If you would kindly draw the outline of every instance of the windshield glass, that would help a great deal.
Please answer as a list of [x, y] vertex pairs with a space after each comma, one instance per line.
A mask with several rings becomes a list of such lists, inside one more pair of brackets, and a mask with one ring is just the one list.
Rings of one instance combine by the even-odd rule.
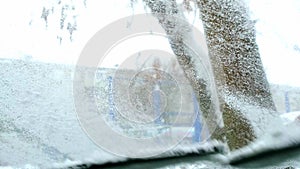
[[[117, 167], [121, 163], [133, 168], [135, 164], [147, 168], [240, 168], [229, 163], [242, 163], [243, 167], [269, 168], [274, 167], [299, 167], [300, 152], [298, 146], [300, 142], [299, 124], [300, 120], [300, 46], [300, 23], [296, 21], [300, 16], [300, 2], [296, 0], [288, 0], [284, 2], [265, 0], [212, 1], [198, 0], [143, 0], [111, 1], [81, 0], [77, 1], [67, 0], [48, 1], [44, 0], [31, 0], [23, 1], [11, 0], [3, 2], [0, 7], [2, 24], [0, 34], [0, 167], [25, 168], [58, 168], [78, 165], [84, 168], [88, 164], [95, 164], [101, 167]], [[249, 158], [255, 157], [258, 162]]]

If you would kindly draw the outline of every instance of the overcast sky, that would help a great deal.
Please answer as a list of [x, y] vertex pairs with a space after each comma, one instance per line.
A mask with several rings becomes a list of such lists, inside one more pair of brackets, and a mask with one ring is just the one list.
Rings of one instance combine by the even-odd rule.
[[[49, 3], [57, 1], [37, 0], [10, 0], [1, 2], [0, 9], [1, 30], [0, 33], [0, 58], [30, 59], [45, 62], [49, 62], [71, 64], [76, 64], [78, 58], [82, 49], [89, 39], [99, 30], [110, 23], [125, 16], [144, 12], [143, 5], [136, 5], [133, 10], [130, 6], [129, 1], [113, 0], [106, 1], [92, 0], [87, 0], [87, 5], [85, 9], [82, 0], [72, 1], [77, 9], [73, 12], [77, 16], [77, 31], [74, 32], [73, 41], [69, 42], [69, 36], [67, 30], [61, 31], [59, 27], [60, 12], [49, 15], [48, 28], [41, 17], [43, 6], [50, 7], [54, 5]], [[252, 18], [256, 20], [257, 36], [257, 41], [268, 78], [271, 83], [282, 84], [286, 84], [300, 87], [300, 78], [298, 74], [300, 70], [300, 22], [298, 21], [300, 17], [300, 1], [296, 0], [288, 0], [284, 1], [274, 0], [250, 0], [249, 5], [252, 14]], [[128, 56], [141, 50], [155, 48], [170, 51], [167, 39], [160, 37], [137, 37], [139, 38], [130, 39], [114, 49], [110, 54], [109, 60], [104, 63], [105, 66], [113, 66], [121, 59], [116, 59], [122, 54]], [[198, 20], [194, 20], [194, 13], [189, 15], [190, 20], [201, 29], [201, 22]], [[62, 43], [60, 44], [57, 36], [63, 37]]]

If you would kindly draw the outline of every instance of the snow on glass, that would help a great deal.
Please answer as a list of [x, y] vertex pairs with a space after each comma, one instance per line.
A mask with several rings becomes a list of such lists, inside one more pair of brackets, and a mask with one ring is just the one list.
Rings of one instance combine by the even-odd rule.
[[[209, 49], [209, 56], [194, 44], [192, 29], [185, 20], [182, 10], [176, 1], [164, 1], [144, 0], [146, 5], [156, 17], [166, 33], [173, 51], [180, 65], [194, 90], [202, 112], [210, 131], [221, 135], [221, 140], [230, 135], [234, 128], [245, 127], [254, 132], [244, 133], [240, 132], [242, 139], [250, 139], [247, 146], [223, 156], [221, 160], [227, 162], [262, 151], [291, 146], [299, 143], [299, 125], [292, 124], [292, 129], [283, 125], [276, 112], [267, 81], [259, 55], [255, 37], [254, 22], [249, 19], [248, 12], [242, 3], [223, 0], [215, 1], [194, 1], [201, 13]], [[0, 98], [5, 101], [0, 103], [1, 115], [0, 137], [1, 161], [16, 165], [23, 165], [27, 163], [40, 166], [51, 163], [77, 161], [92, 161], [99, 162], [112, 161], [117, 158], [102, 151], [89, 140], [81, 129], [74, 114], [75, 110], [72, 104], [72, 68], [65, 66], [50, 64], [33, 63], [28, 61], [1, 61]], [[133, 133], [130, 129], [138, 130], [153, 127], [153, 123], [145, 124], [136, 122], [141, 121], [153, 120], [152, 113], [155, 103], [149, 103], [144, 101], [154, 98], [143, 98], [158, 86], [151, 81], [139, 81], [150, 72], [137, 74], [132, 80], [118, 82], [128, 84], [132, 94], [130, 103], [134, 105], [136, 110], [147, 112], [142, 114], [132, 114], [131, 108], [127, 106], [129, 101], [122, 98], [122, 89], [114, 88], [113, 81], [122, 79], [122, 73], [117, 73], [120, 77], [111, 78], [115, 70], [107, 71], [98, 70], [93, 86], [86, 86], [87, 95], [94, 96], [99, 111], [113, 129], [130, 137], [145, 138], [145, 133]], [[77, 28], [74, 2], [59, 1], [53, 6], [43, 8], [41, 18], [45, 20], [47, 27], [49, 15], [57, 10], [61, 13], [59, 28], [68, 30], [71, 40], [73, 32]], [[239, 121], [229, 126], [226, 115], [222, 116], [222, 112], [234, 109], [238, 115], [230, 116], [229, 121]], [[215, 165], [208, 162], [200, 162], [184, 167], [198, 168]], [[173, 86], [163, 90], [173, 98], [172, 93], [179, 90], [177, 85]], [[162, 80], [174, 81], [174, 79], [164, 72], [160, 72], [165, 79]], [[16, 161], [11, 161], [5, 154], [10, 154], [12, 149]], [[72, 142], [80, 144], [75, 151]], [[146, 137], [155, 137], [158, 133], [151, 133]], [[35, 155], [28, 156], [28, 151]], [[226, 145], [220, 144], [224, 149], [226, 149]], [[208, 145], [201, 149], [207, 150]], [[162, 102], [160, 107], [164, 107], [164, 102]], [[143, 92], [147, 93], [143, 95], [138, 95]], [[115, 106], [117, 102], [121, 107]], [[188, 152], [193, 150], [182, 150]]]

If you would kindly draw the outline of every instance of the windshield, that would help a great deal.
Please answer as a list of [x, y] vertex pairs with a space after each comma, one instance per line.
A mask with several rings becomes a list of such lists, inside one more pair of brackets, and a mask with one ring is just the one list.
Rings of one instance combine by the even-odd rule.
[[300, 110], [300, 79], [297, 75], [300, 71], [300, 23], [296, 21], [300, 16], [300, 3], [296, 0], [288, 0], [284, 2], [265, 0], [212, 1], [198, 0], [143, 0], [111, 1], [81, 0], [77, 1], [61, 0], [53, 1], [39, 0], [11, 1], [2, 2], [1, 8], [0, 74], [0, 168], [62, 168], [76, 166], [84, 168], [93, 164], [97, 167], [117, 168], [122, 166], [130, 168], [140, 167], [149, 168], [233, 168], [245, 167], [256, 168], [289, 167], [300, 168], [299, 134]]

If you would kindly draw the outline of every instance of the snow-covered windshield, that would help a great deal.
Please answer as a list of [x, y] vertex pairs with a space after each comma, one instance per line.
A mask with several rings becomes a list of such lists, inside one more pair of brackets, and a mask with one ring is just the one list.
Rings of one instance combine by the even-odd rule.
[[[300, 2], [296, 0], [279, 1], [263, 0], [213, 1], [197, 0], [138, 0], [116, 1], [80, 0], [76, 1], [66, 0], [49, 1], [45, 0], [31, 0], [23, 1], [11, 0], [2, 2], [0, 6], [1, 15], [0, 48], [0, 167], [25, 168], [58, 168], [92, 163], [105, 166], [109, 163], [125, 163], [130, 160], [133, 164], [140, 164], [142, 159], [152, 159], [154, 165], [148, 168], [212, 168], [233, 167], [226, 164], [251, 157], [259, 153], [284, 149], [300, 145], [300, 79], [297, 75], [300, 71], [300, 23], [296, 21], [300, 16]], [[287, 156], [278, 160], [268, 159], [269, 165], [261, 161], [257, 164], [250, 162], [247, 167], [299, 167], [300, 151], [296, 148], [295, 152], [286, 152]], [[162, 162], [162, 158], [198, 154], [202, 159], [194, 160]], [[213, 157], [206, 154], [218, 154]]]

